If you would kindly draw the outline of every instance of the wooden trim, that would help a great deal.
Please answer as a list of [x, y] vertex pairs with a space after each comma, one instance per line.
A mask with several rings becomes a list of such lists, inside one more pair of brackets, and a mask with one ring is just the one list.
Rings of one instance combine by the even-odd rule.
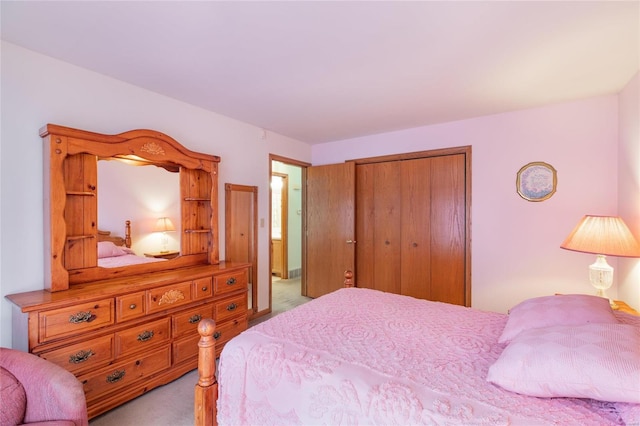
[[[276, 161], [301, 168], [302, 204], [302, 211], [306, 212], [306, 187], [307, 167], [311, 167], [311, 163], [305, 162], [274, 154], [269, 154], [268, 182], [270, 182], [273, 171], [273, 162]], [[272, 275], [271, 271], [272, 259], [272, 253], [269, 249], [269, 272], [269, 308], [264, 312], [258, 313], [251, 318], [256, 318], [262, 315], [269, 314], [272, 310]], [[302, 222], [302, 255], [301, 264], [304, 270], [306, 263], [306, 236], [304, 231], [306, 228], [306, 215], [303, 213]], [[270, 242], [272, 238], [271, 230], [272, 224], [271, 220], [272, 202], [271, 185], [269, 185], [268, 204], [268, 238]], [[301, 284], [304, 294], [306, 286], [304, 274], [301, 275]]]
[[[213, 162], [220, 162], [220, 157], [212, 155], [191, 151], [169, 136], [161, 132], [145, 129], [132, 130], [118, 134], [109, 135], [86, 131], [53, 124], [48, 124], [41, 128], [39, 134], [43, 138], [47, 137], [53, 134], [66, 137], [94, 142], [108, 146], [114, 147], [140, 139], [160, 140], [170, 145], [176, 152], [180, 156], [190, 157]], [[136, 155], [145, 159], [157, 159], [158, 154], [148, 151], [143, 151], [147, 154], [136, 153]], [[70, 147], [73, 147], [79, 151], [69, 153], [87, 152], [80, 147], [85, 143], [78, 145], [74, 143], [70, 143]], [[125, 155], [129, 152], [118, 149], [114, 149], [120, 151], [119, 155]], [[104, 156], [113, 156], [117, 154], [110, 153]], [[101, 156], [99, 153], [94, 152], [92, 146], [92, 153]]]
[[423, 151], [396, 154], [374, 157], [363, 158], [348, 160], [346, 161], [352, 161], [356, 163], [356, 165], [361, 164], [366, 164], [391, 161], [406, 160], [450, 155], [457, 154], [471, 154], [471, 146], [462, 146], [460, 147], [446, 148]]
[[466, 292], [465, 296], [466, 300], [466, 306], [471, 307], [472, 305], [472, 299], [471, 256], [471, 243], [472, 239], [471, 234], [471, 227], [472, 177], [472, 146], [465, 146], [463, 152], [465, 156], [465, 160], [466, 180], [465, 184], [467, 189], [466, 192], [466, 229], [465, 227], [466, 237], [465, 247], [466, 255], [465, 282], [466, 286]]
[[[289, 176], [285, 173], [273, 172], [271, 177], [277, 176], [282, 178], [283, 185], [281, 189], [281, 242], [282, 240], [281, 248], [282, 270], [280, 279], [288, 279], [288, 203], [288, 191], [289, 182], [288, 184]], [[271, 208], [273, 208], [272, 204]], [[271, 241], [273, 241], [272, 237]]]
[[[272, 161], [276, 161], [284, 163], [290, 165], [298, 166], [302, 168], [305, 168], [310, 166], [313, 164], [305, 162], [285, 157], [273, 154], [270, 154], [269, 157], [270, 165]], [[271, 176], [271, 169], [270, 172], [269, 176]]]

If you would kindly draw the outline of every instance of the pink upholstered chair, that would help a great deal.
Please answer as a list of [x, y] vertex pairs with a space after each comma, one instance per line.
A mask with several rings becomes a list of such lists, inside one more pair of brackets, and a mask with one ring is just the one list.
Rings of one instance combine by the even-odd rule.
[[31, 424], [69, 426], [88, 426], [88, 417], [83, 387], [73, 374], [59, 366], [32, 354], [7, 348], [0, 348], [0, 398], [1, 402], [0, 425]]

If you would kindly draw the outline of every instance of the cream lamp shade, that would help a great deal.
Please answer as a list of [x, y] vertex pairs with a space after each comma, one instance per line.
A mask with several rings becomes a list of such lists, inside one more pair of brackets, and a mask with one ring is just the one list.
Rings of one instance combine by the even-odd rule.
[[175, 227], [169, 217], [162, 217], [157, 220], [154, 230], [154, 232], [162, 232], [175, 231]]
[[640, 257], [640, 246], [623, 220], [616, 216], [605, 216], [585, 215], [560, 246], [561, 248], [574, 251], [597, 254], [596, 262], [589, 266], [589, 275], [591, 284], [597, 289], [597, 296], [606, 297], [606, 291], [613, 284], [613, 269], [606, 261], [606, 256], [633, 257]]

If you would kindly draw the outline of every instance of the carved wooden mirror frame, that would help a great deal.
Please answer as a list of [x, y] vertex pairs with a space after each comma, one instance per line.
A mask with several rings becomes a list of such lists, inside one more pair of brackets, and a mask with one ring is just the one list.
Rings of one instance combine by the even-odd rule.
[[[70, 289], [70, 285], [202, 264], [219, 264], [218, 221], [218, 186], [217, 171], [220, 157], [190, 151], [169, 136], [153, 130], [134, 130], [114, 135], [101, 134], [49, 124], [39, 130], [45, 146], [44, 161], [44, 178], [45, 289], [52, 292]], [[97, 159], [108, 157], [129, 160], [166, 167], [179, 168], [180, 179], [181, 229], [180, 257], [162, 262], [113, 268], [97, 267], [97, 190]]]

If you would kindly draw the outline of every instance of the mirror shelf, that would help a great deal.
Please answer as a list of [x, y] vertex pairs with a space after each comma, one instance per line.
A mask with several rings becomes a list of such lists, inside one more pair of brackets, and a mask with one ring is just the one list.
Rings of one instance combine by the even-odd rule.
[[[143, 129], [112, 135], [95, 133], [52, 124], [48, 124], [39, 131], [45, 145], [45, 288], [51, 292], [67, 290], [71, 285], [118, 277], [136, 275], [177, 268], [206, 264], [219, 264], [217, 195], [217, 171], [220, 157], [191, 151], [161, 132]], [[99, 232], [97, 222], [97, 203], [99, 190], [97, 175], [97, 159], [107, 159], [132, 161], [139, 165], [155, 165], [171, 171], [178, 171], [180, 183], [180, 256], [166, 261], [108, 268], [98, 267], [98, 250]]]

